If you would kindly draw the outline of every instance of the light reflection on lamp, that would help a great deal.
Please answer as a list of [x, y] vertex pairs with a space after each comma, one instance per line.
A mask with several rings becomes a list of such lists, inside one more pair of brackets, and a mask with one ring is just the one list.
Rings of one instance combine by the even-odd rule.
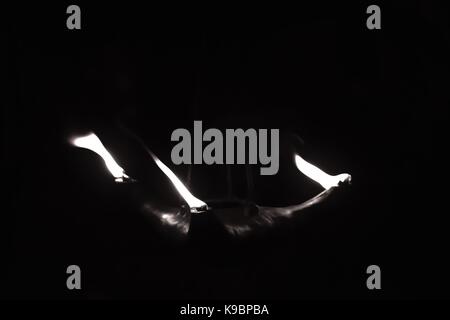
[[[317, 167], [307, 162], [303, 158], [296, 154], [295, 161], [297, 168], [304, 174], [314, 181], [318, 183], [325, 189], [317, 195], [302, 203], [283, 207], [278, 207], [260, 206], [256, 204], [251, 205], [247, 208], [253, 207], [257, 209], [254, 214], [246, 215], [236, 215], [230, 210], [216, 210], [216, 215], [223, 224], [228, 232], [236, 236], [244, 236], [252, 231], [262, 227], [274, 225], [279, 219], [290, 218], [302, 211], [318, 204], [325, 200], [331, 194], [342, 185], [351, 184], [351, 175], [345, 173], [334, 176], [329, 175]], [[249, 206], [249, 202], [242, 201], [241, 206]]]

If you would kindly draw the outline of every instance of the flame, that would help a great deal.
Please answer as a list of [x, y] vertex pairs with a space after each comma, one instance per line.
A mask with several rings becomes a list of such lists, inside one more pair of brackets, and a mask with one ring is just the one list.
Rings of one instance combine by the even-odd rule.
[[130, 177], [126, 175], [123, 168], [119, 166], [111, 155], [104, 146], [98, 137], [93, 133], [87, 135], [82, 137], [78, 137], [72, 140], [72, 144], [78, 147], [88, 149], [96, 153], [101, 156], [104, 161], [107, 168], [114, 178], [116, 182], [122, 182]]
[[156, 156], [152, 154], [152, 156], [157, 165], [171, 181], [174, 186], [178, 192], [183, 198], [189, 206], [192, 213], [197, 213], [203, 211], [207, 208], [207, 204], [199, 199], [192, 195], [186, 187], [172, 171], [160, 160]]
[[298, 169], [304, 174], [311, 179], [315, 181], [320, 184], [323, 188], [327, 190], [333, 187], [337, 187], [340, 182], [351, 182], [351, 175], [346, 173], [340, 174], [333, 176], [326, 173], [317, 167], [309, 163], [300, 156], [295, 154], [295, 162]]

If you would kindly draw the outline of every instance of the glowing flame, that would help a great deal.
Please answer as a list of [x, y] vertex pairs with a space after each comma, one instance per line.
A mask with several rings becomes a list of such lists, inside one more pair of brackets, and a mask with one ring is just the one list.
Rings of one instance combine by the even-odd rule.
[[81, 137], [76, 138], [72, 140], [72, 144], [78, 147], [88, 149], [96, 153], [101, 156], [104, 161], [107, 168], [114, 178], [116, 182], [122, 182], [126, 179], [129, 179], [129, 176], [126, 175], [123, 168], [118, 165], [111, 155], [104, 146], [100, 140], [95, 134], [91, 133], [91, 134]]
[[333, 176], [326, 173], [317, 167], [311, 164], [306, 161], [301, 157], [299, 155], [295, 155], [295, 162], [298, 169], [304, 174], [311, 179], [315, 181], [320, 184], [323, 188], [327, 190], [333, 187], [337, 187], [340, 182], [351, 182], [351, 175], [345, 173]]
[[191, 212], [196, 213], [203, 211], [207, 208], [207, 204], [199, 199], [192, 195], [186, 187], [172, 171], [161, 161], [154, 155], [152, 156], [157, 165], [171, 181], [174, 186], [178, 192], [183, 198], [189, 206], [191, 210]]

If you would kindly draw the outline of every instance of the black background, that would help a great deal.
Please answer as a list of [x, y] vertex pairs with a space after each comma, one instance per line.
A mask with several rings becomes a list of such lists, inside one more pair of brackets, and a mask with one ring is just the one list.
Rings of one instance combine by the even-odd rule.
[[[6, 11], [7, 83], [4, 93], [4, 184], [8, 203], [2, 215], [8, 249], [2, 262], [7, 269], [6, 284], [1, 287], [5, 298], [152, 298], [156, 299], [237, 298], [295, 299], [306, 298], [448, 298], [448, 213], [445, 206], [447, 165], [443, 159], [447, 145], [445, 133], [448, 102], [448, 61], [449, 37], [448, 14], [442, 3], [426, 1], [376, 2], [382, 8], [382, 30], [366, 29], [367, 2], [316, 2], [292, 7], [221, 5], [210, 6], [174, 5], [167, 7], [128, 3], [98, 5], [79, 3], [82, 13], [82, 30], [66, 29], [66, 7], [72, 3], [22, 5]], [[171, 132], [180, 127], [192, 130], [193, 120], [202, 120], [205, 128], [275, 128], [298, 135], [305, 143], [296, 144], [304, 156], [330, 173], [351, 172], [353, 179], [352, 187], [335, 193], [327, 202], [245, 239], [228, 237], [211, 217], [194, 220], [188, 240], [173, 239], [139, 212], [131, 185], [115, 185], [96, 155], [68, 145], [70, 136], [94, 130], [122, 164], [135, 163], [126, 172], [140, 178], [151, 164], [132, 144], [127, 147], [118, 120], [134, 130], [149, 147], [185, 181], [189, 168], [170, 164]], [[321, 190], [293, 168], [292, 152], [283, 141], [279, 175], [259, 177], [257, 165], [253, 169], [254, 189], [248, 194], [243, 166], [232, 167], [234, 193], [265, 205], [286, 205], [300, 203]], [[224, 166], [196, 166], [191, 169], [190, 189], [201, 199], [222, 197], [227, 189]], [[72, 263], [82, 267], [82, 291], [69, 291], [66, 287], [66, 267]], [[382, 291], [369, 291], [366, 287], [366, 268], [375, 263], [382, 269]], [[141, 177], [152, 185], [148, 196], [170, 201], [173, 190], [168, 183]]]

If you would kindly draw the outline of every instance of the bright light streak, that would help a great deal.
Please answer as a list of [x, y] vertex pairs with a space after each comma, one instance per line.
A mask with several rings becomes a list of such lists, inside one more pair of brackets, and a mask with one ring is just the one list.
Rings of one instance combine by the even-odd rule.
[[71, 141], [73, 145], [90, 150], [98, 154], [104, 161], [107, 168], [114, 178], [116, 182], [122, 182], [130, 177], [125, 174], [125, 173], [123, 168], [119, 166], [111, 155], [104, 146], [98, 137], [93, 133], [82, 137], [75, 138]]
[[183, 198], [189, 206], [192, 212], [198, 212], [203, 211], [207, 208], [207, 204], [199, 199], [192, 195], [186, 187], [172, 171], [161, 161], [154, 155], [152, 156], [157, 165], [171, 181], [174, 186], [178, 192]]
[[317, 167], [309, 163], [301, 157], [299, 155], [295, 155], [295, 162], [298, 169], [304, 174], [311, 179], [315, 181], [320, 184], [323, 188], [327, 190], [333, 187], [337, 187], [340, 182], [351, 182], [351, 175], [345, 173], [333, 176], [326, 173]]

